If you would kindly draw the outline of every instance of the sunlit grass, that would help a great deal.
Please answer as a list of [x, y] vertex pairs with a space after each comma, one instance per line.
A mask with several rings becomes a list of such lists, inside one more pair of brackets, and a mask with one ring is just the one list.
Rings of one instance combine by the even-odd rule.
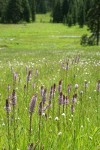
[[[11, 149], [12, 150], [14, 149], [13, 112], [11, 111], [9, 115], [10, 119], [10, 133], [8, 138], [7, 126], [7, 118], [6, 114], [5, 105], [6, 100], [13, 90], [15, 88], [17, 96], [17, 104], [15, 109], [16, 131], [17, 150], [26, 150], [29, 144], [32, 143], [37, 145], [36, 149], [41, 150], [44, 146], [44, 150], [90, 150], [99, 150], [100, 147], [99, 142], [100, 137], [99, 132], [100, 132], [99, 109], [100, 104], [99, 100], [100, 94], [97, 90], [98, 79], [100, 81], [100, 46], [86, 47], [82, 47], [80, 44], [80, 37], [82, 34], [89, 33], [85, 26], [83, 30], [77, 26], [70, 28], [64, 25], [60, 24], [55, 24], [49, 23], [49, 18], [47, 13], [46, 20], [44, 15], [41, 22], [41, 15], [37, 15], [37, 22], [28, 24], [8, 25], [0, 25], [0, 149], [8, 149], [8, 139], [9, 137]], [[56, 90], [54, 98], [52, 100], [52, 106], [45, 111], [46, 117], [44, 115], [40, 117], [38, 114], [38, 109], [41, 98], [40, 93], [40, 89], [42, 85], [47, 89], [47, 98], [45, 106], [49, 105], [48, 104], [49, 97], [51, 85], [56, 84]], [[36, 94], [37, 96], [37, 100], [34, 112], [32, 118], [32, 133], [31, 138], [29, 143], [29, 104], [32, 96]], [[63, 110], [63, 105], [60, 106], [60, 114], [59, 109], [58, 99], [59, 95], [58, 90], [58, 85], [60, 80], [62, 80], [62, 90], [63, 94], [69, 97], [69, 102], [68, 106], [64, 108], [64, 113]], [[77, 101], [74, 106], [75, 112], [71, 111], [72, 100], [74, 93], [77, 93]], [[25, 89], [25, 85], [27, 85], [27, 76], [29, 70], [32, 70], [32, 74], [30, 80], [28, 84], [28, 88]], [[15, 85], [14, 86], [13, 75], [14, 73], [18, 74]], [[69, 83], [71, 86], [71, 93], [68, 95], [67, 88]], [[87, 89], [85, 91], [84, 82], [87, 81], [88, 85]], [[64, 69], [66, 66], [68, 62], [68, 70]], [[9, 93], [7, 88], [9, 83], [10, 87]], [[78, 89], [75, 89], [75, 84], [78, 84]], [[80, 92], [83, 93], [81, 96]], [[38, 75], [36, 71], [37, 71], [38, 69]]]

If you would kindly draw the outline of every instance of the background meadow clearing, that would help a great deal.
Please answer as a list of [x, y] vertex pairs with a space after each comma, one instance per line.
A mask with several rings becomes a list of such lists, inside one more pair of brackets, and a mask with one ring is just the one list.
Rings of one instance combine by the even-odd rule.
[[[22, 150], [26, 150], [29, 146], [30, 142], [36, 144], [36, 149], [53, 150], [100, 150], [100, 108], [99, 110], [100, 102], [100, 46], [81, 47], [79, 37], [86, 33], [90, 34], [85, 26], [83, 30], [77, 26], [70, 28], [64, 25], [60, 24], [52, 24], [48, 22], [48, 14], [46, 18], [42, 18], [45, 16], [38, 15], [36, 23], [25, 24], [7, 25], [8, 24], [2, 25], [0, 23], [0, 149]], [[50, 94], [50, 90], [54, 83], [56, 84], [56, 89], [54, 97], [52, 97], [51, 101], [51, 105], [43, 112], [42, 116], [38, 114], [38, 110], [39, 104], [42, 99], [40, 94], [40, 90], [42, 85], [47, 89], [46, 102], [44, 107], [48, 106], [49, 102]], [[9, 115], [9, 136], [8, 133], [8, 122], [7, 113], [5, 109], [6, 100], [12, 93], [13, 89], [17, 90], [16, 91], [17, 99], [17, 103], [13, 112], [13, 106]], [[29, 104], [32, 96], [36, 94], [37, 98], [35, 109], [32, 118], [32, 130], [30, 136], [29, 129], [30, 124], [29, 111]], [[58, 88], [60, 79], [62, 82], [62, 92], [66, 97], [68, 95], [69, 103], [65, 105], [58, 103], [59, 95]], [[30, 70], [32, 70], [31, 74], [30, 79], [27, 84], [27, 77]], [[73, 102], [73, 95], [77, 93], [77, 102]], [[71, 91], [72, 92], [68, 93], [68, 85], [71, 84]], [[16, 80], [12, 77], [16, 76]], [[78, 87], [74, 86], [78, 84]], [[10, 88], [7, 86], [10, 85]]]

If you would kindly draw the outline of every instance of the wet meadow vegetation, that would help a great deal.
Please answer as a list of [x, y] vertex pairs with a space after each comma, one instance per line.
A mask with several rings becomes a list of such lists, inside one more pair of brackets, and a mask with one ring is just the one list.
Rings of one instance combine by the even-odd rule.
[[100, 99], [100, 46], [80, 46], [80, 37], [85, 33], [89, 34], [86, 27], [82, 29], [77, 26], [70, 27], [60, 24], [47, 23], [48, 20], [41, 20], [41, 16], [37, 15], [37, 23], [9, 25], [0, 25], [0, 149], [3, 150], [99, 150], [100, 148]]

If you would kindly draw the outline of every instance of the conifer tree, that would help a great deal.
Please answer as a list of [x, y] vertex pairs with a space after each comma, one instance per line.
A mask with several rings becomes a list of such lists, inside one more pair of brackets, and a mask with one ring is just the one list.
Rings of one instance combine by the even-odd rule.
[[85, 9], [84, 0], [80, 1], [79, 5], [78, 18], [78, 23], [80, 27], [83, 27], [85, 23]]
[[87, 19], [87, 24], [93, 35], [95, 36], [96, 40], [96, 44], [99, 45], [100, 35], [100, 1], [96, 0], [94, 0], [93, 6], [92, 6], [88, 12]]
[[57, 23], [61, 23], [63, 20], [62, 8], [60, 0], [58, 0], [56, 4], [55, 5], [53, 12], [53, 22]]
[[9, 0], [5, 10], [5, 13], [3, 15], [3, 22], [6, 23], [17, 23], [24, 20], [25, 21], [29, 22], [30, 20], [30, 9], [29, 5], [28, 0]]
[[35, 0], [29, 0], [30, 9], [31, 13], [31, 17], [33, 22], [35, 21], [36, 11], [36, 5]]
[[46, 1], [44, 0], [37, 0], [36, 3], [36, 13], [38, 13], [45, 14], [46, 12]]
[[9, 0], [8, 5], [6, 11], [6, 21], [9, 23], [18, 23], [22, 18], [23, 14], [22, 1], [23, 0]]
[[62, 11], [63, 17], [67, 17], [67, 16], [69, 9], [69, 0], [63, 0], [62, 5]]
[[22, 19], [27, 22], [30, 22], [30, 8], [28, 0], [22, 0], [22, 4], [23, 12], [23, 18]]

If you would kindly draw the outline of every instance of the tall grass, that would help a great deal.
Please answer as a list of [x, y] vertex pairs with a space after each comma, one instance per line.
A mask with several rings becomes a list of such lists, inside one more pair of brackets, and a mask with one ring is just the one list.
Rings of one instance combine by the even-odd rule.
[[[87, 31], [85, 26], [84, 30], [78, 28], [78, 26], [70, 28], [60, 24], [39, 23], [37, 20], [37, 23], [32, 24], [6, 25], [0, 25], [1, 34], [0, 35], [0, 107], [0, 149], [6, 149], [13, 150], [18, 149], [22, 150], [29, 149], [59, 150], [63, 149], [66, 150], [81, 150], [96, 150], [100, 148], [99, 140], [100, 136], [99, 134], [100, 130], [99, 106], [100, 88], [100, 74], [99, 72], [100, 68], [99, 55], [100, 57], [99, 47], [81, 47], [79, 44], [79, 37], [76, 38], [71, 36], [80, 36]], [[35, 104], [34, 97], [38, 96]], [[70, 34], [70, 37], [65, 37]]]

